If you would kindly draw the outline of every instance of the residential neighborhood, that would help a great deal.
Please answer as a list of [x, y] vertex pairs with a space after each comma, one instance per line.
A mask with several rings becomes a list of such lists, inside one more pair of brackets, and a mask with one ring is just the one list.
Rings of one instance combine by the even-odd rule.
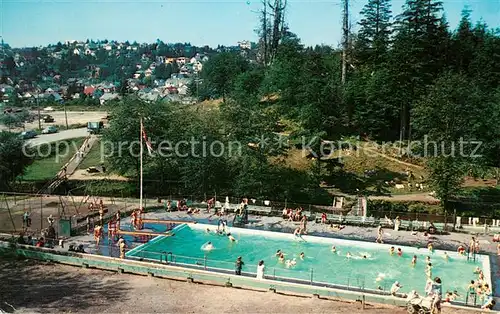
[[101, 41], [85, 40], [87, 41], [68, 40], [46, 47], [20, 48], [14, 49], [2, 42], [3, 57], [0, 62], [0, 72], [2, 79], [0, 86], [0, 101], [5, 107], [23, 103], [43, 103], [60, 104], [73, 101], [84, 102], [88, 104], [101, 105], [117, 100], [128, 94], [135, 94], [142, 99], [148, 101], [164, 100], [191, 103], [196, 100], [189, 96], [189, 85], [198, 77], [204, 65], [214, 54], [230, 51], [239, 51], [244, 55], [251, 45], [249, 41], [243, 41], [232, 47], [220, 46], [214, 49], [207, 46], [197, 47], [186, 44], [166, 44], [158, 40], [155, 44], [121, 42], [105, 40]]

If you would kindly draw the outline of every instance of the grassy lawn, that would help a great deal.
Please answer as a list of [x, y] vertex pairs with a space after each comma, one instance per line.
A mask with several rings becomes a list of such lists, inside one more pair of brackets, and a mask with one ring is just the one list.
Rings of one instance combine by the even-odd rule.
[[83, 169], [83, 170], [88, 168], [98, 166], [102, 163], [104, 163], [105, 168], [109, 168], [109, 165], [106, 160], [102, 161], [101, 160], [101, 146], [100, 141], [97, 141], [92, 147], [91, 149], [79, 166], [78, 169]]
[[52, 144], [50, 147], [50, 152], [48, 147], [41, 148], [45, 151], [39, 151], [40, 155], [36, 157], [32, 165], [28, 166], [22, 178], [25, 181], [30, 181], [47, 180], [53, 178], [69, 160], [80, 147], [83, 144], [84, 138], [77, 138], [66, 140], [69, 146], [68, 153], [64, 155], [65, 149], [61, 146], [59, 150], [61, 152], [58, 157], [56, 144]]

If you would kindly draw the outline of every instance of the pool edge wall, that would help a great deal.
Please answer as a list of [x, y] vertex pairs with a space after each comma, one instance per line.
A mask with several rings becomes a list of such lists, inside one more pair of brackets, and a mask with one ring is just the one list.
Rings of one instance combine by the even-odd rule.
[[[387, 250], [395, 245], [391, 244], [387, 244], [373, 243], [365, 241], [353, 240], [305, 235], [301, 237], [307, 241], [315, 243], [342, 245], [354, 245], [365, 248], [374, 249], [384, 248]], [[294, 241], [296, 237], [293, 234], [273, 231], [242, 228], [234, 227], [230, 227], [230, 231], [242, 234], [267, 236]], [[500, 291], [496, 291], [496, 286], [492, 280], [491, 271], [492, 271], [490, 255], [478, 254], [477, 256], [482, 266], [486, 281], [492, 287], [494, 295], [497, 295]], [[150, 246], [153, 242], [157, 242], [164, 238], [163, 236], [159, 236], [150, 241], [143, 244], [126, 253], [126, 256], [130, 258], [137, 259], [141, 258], [138, 253]], [[206, 230], [207, 228], [214, 230], [215, 225], [211, 225], [198, 223], [196, 224], [183, 224], [176, 227], [172, 231], [188, 228], [195, 230]], [[415, 254], [416, 253], [421, 254], [426, 252], [428, 248], [418, 248], [400, 245], [404, 252]], [[432, 254], [441, 254], [445, 252], [451, 257], [459, 258], [463, 258], [458, 252], [442, 250], [434, 250]]]
[[[12, 248], [10, 242], [0, 241], [0, 255], [6, 253], [14, 253], [19, 256], [31, 259], [46, 261], [75, 266], [143, 275], [150, 275], [167, 279], [201, 281], [221, 285], [228, 282], [237, 287], [267, 290], [274, 289], [278, 292], [285, 292], [296, 294], [345, 299], [356, 301], [364, 300], [365, 302], [399, 306], [406, 306], [406, 299], [389, 296], [378, 295], [369, 293], [314, 286], [270, 280], [259, 280], [253, 277], [239, 276], [194, 269], [185, 268], [163, 264], [131, 260], [126, 260], [117, 258], [87, 254], [63, 252], [51, 249], [22, 245]], [[457, 308], [464, 308], [472, 310], [480, 310], [476, 308], [446, 304], [445, 306]]]

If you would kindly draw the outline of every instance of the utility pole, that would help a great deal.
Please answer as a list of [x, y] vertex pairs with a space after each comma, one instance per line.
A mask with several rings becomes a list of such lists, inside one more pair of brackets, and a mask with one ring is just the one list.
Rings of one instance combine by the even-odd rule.
[[342, 50], [343, 48], [342, 55], [342, 83], [344, 86], [346, 82], [347, 62], [347, 52], [349, 40], [349, 18], [348, 20], [349, 14], [349, 0], [342, 0], [343, 2], [343, 27]]

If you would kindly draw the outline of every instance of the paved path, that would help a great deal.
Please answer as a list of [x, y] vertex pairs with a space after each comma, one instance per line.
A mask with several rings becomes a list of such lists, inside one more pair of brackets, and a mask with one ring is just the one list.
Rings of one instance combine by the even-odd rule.
[[73, 129], [61, 131], [57, 133], [44, 135], [40, 135], [33, 139], [26, 141], [33, 146], [37, 146], [42, 144], [54, 142], [68, 139], [85, 137], [88, 135], [87, 128], [79, 128], [77, 129]]
[[97, 136], [93, 135], [82, 145], [82, 146], [79, 151], [76, 152], [72, 159], [68, 162], [67, 167], [66, 175], [70, 175], [74, 173], [80, 164], [85, 158], [86, 156], [90, 151], [93, 145], [97, 142], [98, 138]]
[[388, 196], [369, 196], [368, 198], [372, 200], [381, 200], [400, 201], [416, 201], [435, 202], [439, 202], [439, 199], [436, 198], [432, 196], [427, 193], [415, 193], [413, 194], [399, 194], [401, 195], [396, 194]]

